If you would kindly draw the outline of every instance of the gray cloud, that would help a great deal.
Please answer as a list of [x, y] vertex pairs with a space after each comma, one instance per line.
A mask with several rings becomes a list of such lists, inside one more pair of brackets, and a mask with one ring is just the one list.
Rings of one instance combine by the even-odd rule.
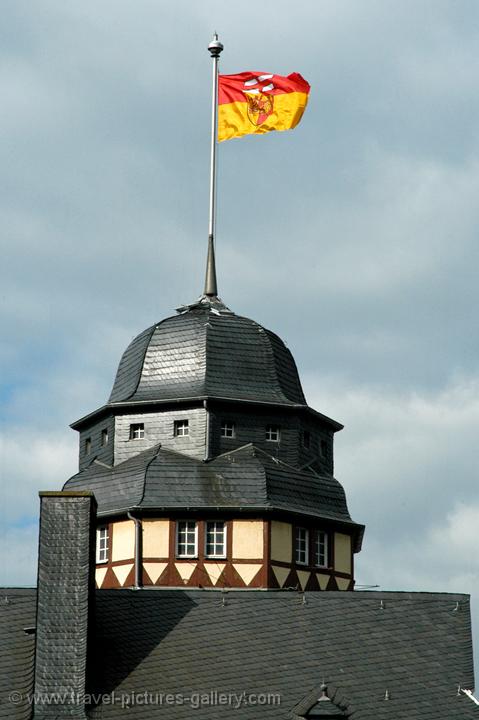
[[[207, 219], [210, 89], [210, 62], [205, 47], [216, 28], [226, 45], [221, 68], [227, 73], [252, 68], [284, 73], [300, 71], [312, 85], [310, 104], [301, 124], [294, 132], [232, 141], [220, 147], [218, 241], [219, 285], [224, 301], [237, 312], [254, 318], [284, 337], [296, 357], [311, 405], [346, 423], [337, 440], [337, 472], [347, 491], [353, 516], [367, 525], [365, 548], [358, 562], [358, 581], [388, 588], [478, 592], [478, 569], [471, 552], [477, 520], [478, 341], [475, 318], [477, 304], [479, 148], [477, 31], [479, 8], [473, 0], [367, 1], [242, 2], [239, 7], [219, 1], [163, 3], [141, 0], [135, 3], [8, 0], [2, 7], [0, 79], [3, 93], [0, 156], [2, 247], [0, 313], [5, 342], [0, 352], [2, 384], [1, 455], [3, 525], [8, 556], [34, 556], [38, 488], [58, 487], [75, 468], [77, 446], [67, 423], [105, 402], [121, 352], [134, 334], [201, 294]], [[34, 582], [34, 562], [4, 563], [5, 582]]]

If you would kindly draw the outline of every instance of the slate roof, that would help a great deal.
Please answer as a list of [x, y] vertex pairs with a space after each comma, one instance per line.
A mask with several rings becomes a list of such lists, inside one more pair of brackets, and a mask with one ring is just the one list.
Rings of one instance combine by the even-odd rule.
[[[295, 720], [305, 716], [321, 695], [322, 680], [327, 681], [329, 697], [353, 720], [466, 720], [479, 717], [479, 709], [457, 687], [473, 689], [469, 596], [432, 593], [345, 592], [301, 593], [281, 591], [179, 591], [156, 589], [139, 591], [120, 590], [96, 591], [96, 628], [90, 670], [94, 682], [89, 692], [114, 693], [114, 704], [101, 703], [87, 712], [91, 720], [126, 718], [137, 720], [204, 718], [208, 720], [273, 718], [277, 720]], [[0, 654], [0, 691], [28, 693], [31, 689], [33, 638], [22, 631], [24, 627], [32, 624], [34, 615], [34, 590], [1, 590], [0, 598], [7, 594], [13, 598], [8, 607], [1, 603], [0, 638], [10, 652]], [[17, 720], [29, 717], [25, 708], [11, 704], [2, 697], [0, 717]], [[271, 693], [280, 695], [280, 704], [247, 705], [244, 697]], [[233, 693], [243, 698], [239, 708], [215, 704], [215, 693]], [[187, 698], [197, 699], [197, 692], [211, 702], [195, 708]], [[180, 694], [184, 704], [166, 702], [166, 694]], [[134, 703], [132, 693], [143, 696], [146, 691], [148, 703]]]
[[209, 397], [264, 402], [286, 405], [306, 405], [295, 362], [290, 352], [279, 337], [252, 320], [232, 313], [220, 300], [205, 298], [199, 302], [181, 310], [178, 315], [170, 317], [147, 329], [134, 339], [122, 356], [108, 404], [131, 402], [146, 402]]
[[[26, 634], [24, 630], [35, 626], [36, 606], [36, 589], [0, 588], [0, 718], [11, 720], [26, 720], [31, 717], [31, 708], [27, 696], [33, 692], [35, 635], [31, 634]], [[9, 694], [18, 691], [22, 697], [13, 698], [14, 702], [9, 701]]]
[[207, 463], [157, 445], [111, 468], [95, 462], [68, 480], [63, 489], [72, 491], [89, 490], [94, 492], [98, 505], [98, 515], [114, 514], [137, 508], [148, 510], [198, 509], [273, 510], [293, 512], [342, 522], [354, 526], [360, 536], [364, 527], [357, 525], [350, 518], [343, 487], [337, 480], [329, 476], [319, 477], [309, 472], [302, 472], [275, 459], [253, 445], [249, 444], [238, 449], [222, 455]]

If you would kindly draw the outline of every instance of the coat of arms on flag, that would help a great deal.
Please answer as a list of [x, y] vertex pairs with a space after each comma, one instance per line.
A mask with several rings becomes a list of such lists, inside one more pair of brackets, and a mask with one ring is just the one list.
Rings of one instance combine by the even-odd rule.
[[273, 130], [285, 130], [294, 128], [299, 122], [307, 105], [310, 86], [299, 73], [293, 73], [286, 77], [269, 73], [249, 71], [233, 75], [220, 75], [218, 90], [218, 142], [252, 133], [264, 133]]

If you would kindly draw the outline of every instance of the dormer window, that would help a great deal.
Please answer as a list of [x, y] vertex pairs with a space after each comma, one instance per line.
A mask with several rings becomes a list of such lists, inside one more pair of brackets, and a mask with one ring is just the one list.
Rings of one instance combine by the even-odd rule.
[[189, 435], [189, 420], [178, 420], [174, 422], [174, 435], [177, 437], [183, 437]]
[[129, 436], [130, 440], [136, 440], [145, 438], [144, 424], [142, 423], [130, 424], [130, 432]]
[[85, 450], [85, 454], [87, 455], [91, 453], [91, 438], [89, 437], [85, 439], [85, 446], [84, 444]]
[[101, 432], [101, 444], [102, 446], [106, 446], [107, 445], [109, 441], [108, 428], [104, 428]]
[[232, 422], [226, 421], [222, 421], [221, 426], [221, 437], [228, 438], [234, 438], [235, 436], [235, 424]]
[[323, 458], [324, 457], [327, 455], [328, 447], [328, 442], [325, 440], [323, 438], [320, 442], [320, 454]]
[[280, 425], [267, 425], [266, 428], [265, 437], [266, 441], [275, 442], [279, 442], [280, 438]]
[[309, 449], [310, 448], [311, 440], [310, 432], [306, 430], [304, 431], [303, 432], [303, 445], [305, 449]]

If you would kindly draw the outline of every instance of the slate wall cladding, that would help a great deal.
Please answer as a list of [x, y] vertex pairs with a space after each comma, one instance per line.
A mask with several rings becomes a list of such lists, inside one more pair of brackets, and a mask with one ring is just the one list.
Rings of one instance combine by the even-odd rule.
[[[79, 466], [80, 470], [90, 464], [95, 457], [99, 460], [109, 465], [113, 465], [115, 433], [115, 426], [114, 417], [111, 415], [87, 427], [80, 432], [79, 443]], [[108, 444], [102, 445], [102, 430], [108, 430]], [[90, 452], [86, 455], [85, 448], [86, 438], [90, 438], [91, 442]]]
[[86, 687], [87, 644], [89, 621], [92, 617], [91, 605], [94, 589], [94, 532], [96, 504], [92, 493], [41, 493], [40, 541], [39, 546], [35, 681], [35, 692], [41, 696], [51, 693], [68, 694], [68, 701], [48, 704], [40, 702], [35, 706], [35, 720], [39, 720], [86, 717], [81, 699]]
[[[286, 413], [272, 409], [243, 410], [239, 408], [222, 408], [211, 404], [211, 438], [210, 445], [212, 456], [231, 451], [248, 443], [252, 443], [266, 452], [295, 467], [300, 467], [310, 462], [320, 473], [333, 475], [333, 432], [325, 428], [321, 422], [302, 418], [296, 411]], [[265, 440], [266, 426], [271, 425], [280, 425], [280, 443]], [[226, 438], [221, 436], [221, 426], [223, 421], [235, 424], [235, 438]], [[303, 442], [303, 434], [306, 429], [310, 434], [310, 448], [305, 448]], [[322, 454], [321, 440], [326, 443], [326, 452]]]
[[[206, 422], [206, 411], [202, 408], [191, 408], [191, 409], [137, 414], [119, 415], [115, 418], [115, 437], [114, 464], [116, 465], [159, 443], [162, 447], [184, 453], [198, 459], [203, 459], [205, 448]], [[174, 421], [189, 419], [189, 436], [179, 437], [174, 436]], [[144, 423], [144, 439], [130, 440], [130, 424]]]

